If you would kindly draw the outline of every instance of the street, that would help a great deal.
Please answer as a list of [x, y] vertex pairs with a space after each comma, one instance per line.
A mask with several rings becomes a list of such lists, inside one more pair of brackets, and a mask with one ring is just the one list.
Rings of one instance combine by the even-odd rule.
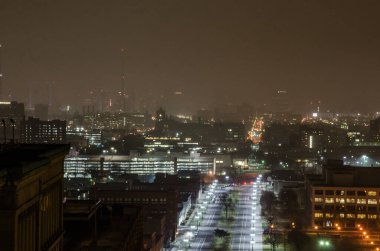
[[[262, 250], [262, 244], [263, 240], [262, 235], [263, 231], [262, 224], [260, 203], [259, 203], [261, 192], [259, 187], [260, 177], [257, 182], [253, 184], [239, 186], [232, 188], [231, 186], [221, 185], [216, 182], [209, 186], [202, 195], [199, 201], [185, 226], [178, 227], [179, 234], [176, 240], [172, 245], [171, 251], [184, 250], [213, 250], [214, 230], [218, 228], [228, 231], [231, 235], [230, 250]], [[220, 198], [233, 188], [238, 195], [233, 217], [234, 220], [231, 226], [220, 226], [221, 217], [224, 212], [224, 208]]]

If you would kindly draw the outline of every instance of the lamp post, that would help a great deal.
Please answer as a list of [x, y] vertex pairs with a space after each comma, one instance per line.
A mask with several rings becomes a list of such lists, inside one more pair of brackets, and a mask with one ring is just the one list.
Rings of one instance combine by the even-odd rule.
[[196, 222], [196, 230], [198, 230], [200, 218], [197, 214], [197, 216], [195, 216]]

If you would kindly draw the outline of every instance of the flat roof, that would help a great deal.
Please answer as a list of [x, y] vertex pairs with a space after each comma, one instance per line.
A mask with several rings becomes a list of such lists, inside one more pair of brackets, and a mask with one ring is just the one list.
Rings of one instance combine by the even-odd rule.
[[0, 177], [6, 173], [5, 170], [9, 168], [17, 168], [15, 167], [23, 168], [23, 173], [30, 171], [43, 165], [49, 163], [51, 158], [58, 154], [61, 155], [66, 155], [69, 150], [69, 145], [65, 144], [0, 144]]

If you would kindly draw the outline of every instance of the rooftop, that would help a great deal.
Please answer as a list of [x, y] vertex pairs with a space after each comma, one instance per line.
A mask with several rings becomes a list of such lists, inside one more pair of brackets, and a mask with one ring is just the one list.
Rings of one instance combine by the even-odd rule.
[[0, 147], [0, 178], [6, 175], [7, 169], [12, 168], [22, 168], [22, 174], [29, 172], [41, 166], [50, 162], [50, 159], [58, 155], [66, 155], [69, 149], [69, 145], [63, 144], [1, 144]]

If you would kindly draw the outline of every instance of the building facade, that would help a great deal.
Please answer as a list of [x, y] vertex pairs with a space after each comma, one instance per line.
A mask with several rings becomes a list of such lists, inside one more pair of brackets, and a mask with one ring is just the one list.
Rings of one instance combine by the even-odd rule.
[[327, 228], [354, 228], [360, 224], [369, 228], [376, 228], [380, 227], [380, 182], [377, 178], [380, 174], [380, 169], [375, 167], [360, 167], [344, 166], [342, 164], [333, 166], [324, 166], [325, 170], [322, 177], [310, 177], [307, 179], [308, 207], [309, 218], [311, 227]]
[[28, 120], [21, 123], [21, 139], [23, 143], [31, 143], [36, 144], [36, 143], [40, 144], [53, 143], [57, 144], [66, 142], [66, 121], [56, 120], [47, 121], [43, 121], [39, 119], [29, 117]]
[[68, 152], [70, 146], [64, 145], [15, 145], [1, 145], [0, 156], [0, 242], [1, 251], [38, 251], [49, 250], [56, 251], [63, 250], [63, 225], [62, 221], [63, 181], [63, 163], [64, 157]]

